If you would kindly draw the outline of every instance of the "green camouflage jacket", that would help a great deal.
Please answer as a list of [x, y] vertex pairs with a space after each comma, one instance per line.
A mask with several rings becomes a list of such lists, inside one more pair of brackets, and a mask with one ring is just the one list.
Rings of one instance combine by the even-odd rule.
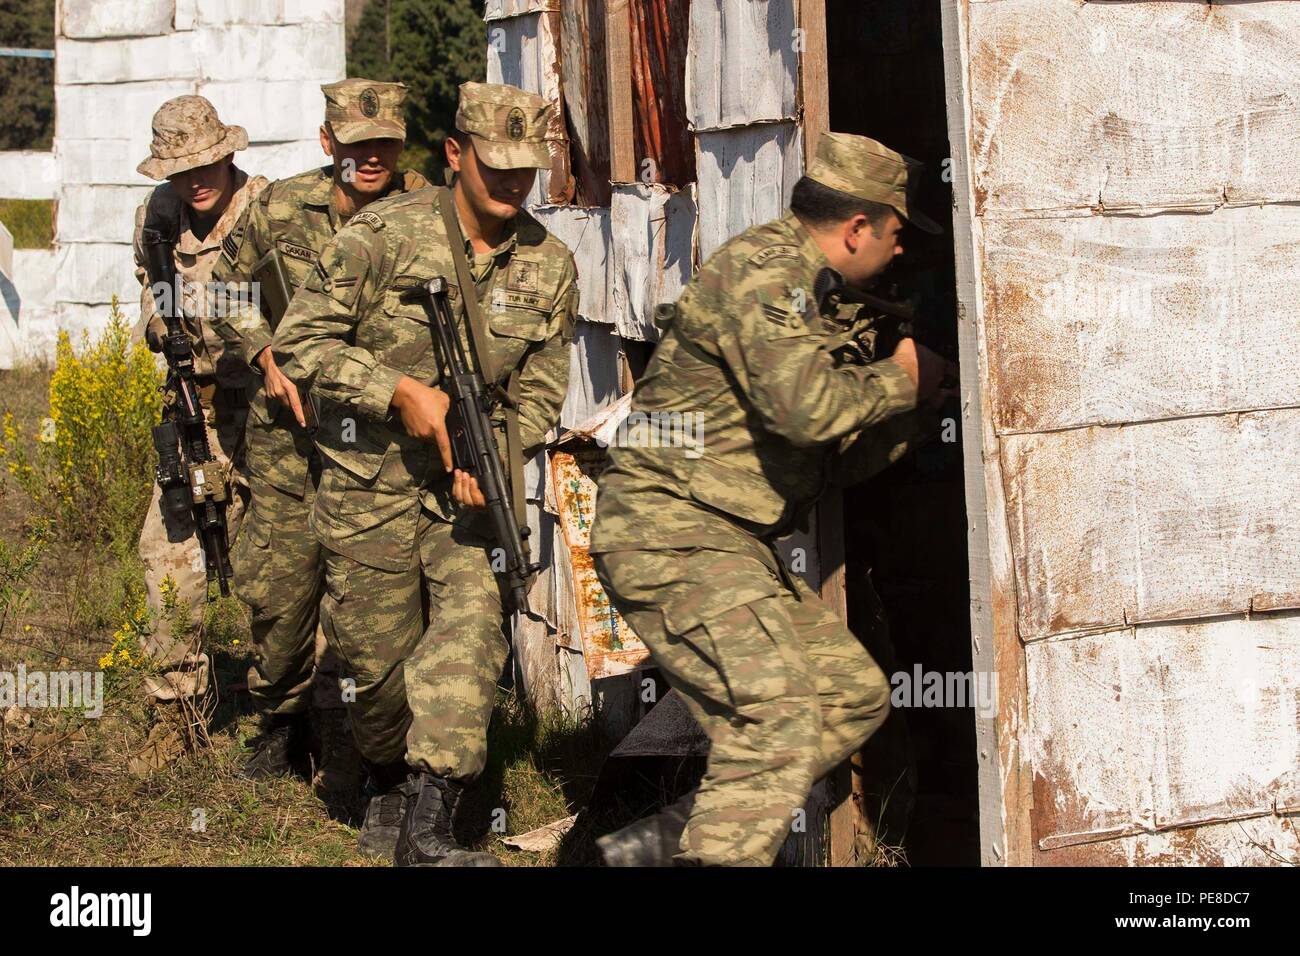
[[705, 263], [678, 301], [676, 314], [635, 390], [631, 413], [611, 445], [609, 465], [600, 478], [591, 552], [709, 546], [738, 527], [764, 538], [782, 536], [800, 524], [828, 484], [859, 481], [901, 456], [918, 428], [915, 386], [898, 364], [875, 360], [873, 319], [831, 297], [816, 303], [813, 291], [816, 275], [829, 264], [810, 234], [791, 213], [783, 218], [751, 229], [727, 242]]
[[[332, 166], [326, 166], [269, 184], [222, 243], [222, 252], [213, 272], [213, 280], [223, 284], [226, 306], [210, 324], [231, 352], [256, 373], [250, 393], [250, 412], [247, 433], [249, 471], [277, 488], [300, 496], [305, 493], [312, 443], [305, 430], [298, 425], [290, 410], [266, 396], [260, 369], [252, 360], [271, 343], [275, 328], [269, 316], [240, 297], [251, 281], [254, 265], [273, 248], [278, 249], [295, 291], [301, 288], [323, 249], [344, 224], [333, 202]], [[390, 195], [423, 187], [428, 183], [418, 172], [402, 171], [395, 179]]]
[[[367, 565], [393, 571], [408, 569], [415, 560], [415, 529], [421, 505], [452, 521], [463, 516], [450, 495], [450, 483], [434, 445], [408, 436], [389, 402], [402, 375], [435, 385], [439, 379], [431, 328], [421, 303], [401, 300], [401, 293], [439, 275], [447, 278], [453, 309], [460, 315], [455, 269], [433, 187], [378, 201], [353, 217], [326, 249], [274, 335], [273, 349], [286, 374], [323, 400], [316, 442], [325, 459], [311, 526], [325, 546]], [[578, 303], [575, 266], [569, 249], [521, 210], [508, 237], [488, 255], [475, 256], [466, 242], [478, 298], [488, 324], [491, 353], [504, 382], [511, 370], [520, 369], [518, 420], [525, 457], [536, 452], [558, 420], [568, 380], [569, 352]], [[470, 346], [463, 320], [459, 327], [467, 351]]]

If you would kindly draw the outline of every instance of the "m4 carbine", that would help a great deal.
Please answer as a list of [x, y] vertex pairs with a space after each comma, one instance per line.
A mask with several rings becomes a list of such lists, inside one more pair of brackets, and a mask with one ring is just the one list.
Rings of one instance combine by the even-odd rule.
[[147, 210], [142, 235], [146, 271], [156, 307], [168, 330], [162, 341], [162, 351], [168, 366], [162, 423], [153, 428], [153, 442], [160, 458], [155, 475], [162, 492], [163, 507], [174, 515], [190, 510], [203, 553], [208, 581], [218, 580], [222, 596], [229, 595], [230, 567], [226, 518], [229, 493], [226, 473], [209, 446], [190, 337], [182, 322], [181, 290], [174, 259], [174, 248], [179, 228], [180, 199], [154, 195]]
[[526, 541], [530, 529], [519, 523], [499, 456], [490, 416], [495, 401], [479, 369], [472, 364], [457, 331], [455, 319], [448, 300], [448, 284], [444, 277], [436, 277], [401, 294], [401, 299], [420, 301], [429, 319], [441, 371], [439, 384], [452, 398], [447, 420], [455, 467], [474, 476], [484, 497], [496, 540], [504, 555], [503, 574], [515, 610], [526, 615], [529, 611], [527, 591], [530, 577], [540, 569], [540, 564], [530, 562]]

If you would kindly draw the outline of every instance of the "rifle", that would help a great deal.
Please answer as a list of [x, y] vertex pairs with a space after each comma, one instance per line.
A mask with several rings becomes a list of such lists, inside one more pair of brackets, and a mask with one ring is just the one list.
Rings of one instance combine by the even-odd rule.
[[[911, 338], [925, 345], [937, 354], [955, 363], [956, 357], [932, 335], [923, 335], [914, 305], [907, 301], [899, 301], [854, 288], [846, 284], [836, 270], [824, 267], [814, 279], [814, 296], [819, 305], [830, 293], [839, 293], [841, 303], [861, 305], [860, 312], [873, 317], [870, 327], [874, 334], [871, 352], [875, 360], [886, 358], [893, 354], [902, 339]], [[940, 388], [953, 388], [958, 384], [955, 375], [944, 375]]]
[[[288, 308], [294, 293], [293, 284], [278, 249], [273, 248], [253, 266], [251, 274], [258, 293], [257, 303], [264, 300], [267, 307], [266, 312], [272, 332], [277, 328]], [[314, 438], [319, 420], [313, 392], [302, 393], [302, 406], [308, 434]]]
[[[403, 300], [420, 302], [428, 316], [440, 369], [439, 386], [447, 390], [452, 399], [447, 421], [452, 443], [455, 467], [474, 475], [484, 496], [496, 540], [504, 553], [504, 574], [514, 609], [523, 614], [529, 614], [527, 591], [528, 579], [542, 567], [530, 561], [526, 540], [531, 530], [519, 524], [497, 450], [490, 417], [496, 399], [490, 394], [477, 360], [472, 365], [458, 333], [447, 295], [447, 279], [439, 276], [400, 294]], [[474, 290], [462, 288], [461, 295], [475, 295]]]
[[229, 559], [226, 517], [229, 494], [225, 474], [209, 447], [204, 414], [195, 372], [192, 342], [181, 321], [180, 289], [173, 254], [179, 228], [181, 199], [154, 193], [147, 210], [142, 235], [146, 270], [156, 306], [167, 328], [161, 347], [168, 366], [162, 423], [152, 429], [152, 438], [160, 459], [154, 475], [162, 491], [163, 506], [174, 515], [190, 510], [204, 555], [208, 582], [218, 580], [222, 596], [230, 594], [229, 579], [232, 573]]

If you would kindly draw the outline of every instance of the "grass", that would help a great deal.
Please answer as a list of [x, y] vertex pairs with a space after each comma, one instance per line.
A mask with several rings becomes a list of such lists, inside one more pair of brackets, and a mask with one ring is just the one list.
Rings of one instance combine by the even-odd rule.
[[13, 236], [15, 249], [45, 249], [54, 241], [54, 200], [0, 199], [0, 220]]
[[[243, 686], [250, 659], [246, 613], [235, 599], [223, 599], [207, 611], [216, 702], [210, 718], [207, 744], [147, 776], [132, 775], [127, 761], [144, 747], [153, 718], [140, 687], [147, 671], [113, 669], [105, 683], [103, 716], [89, 720], [81, 712], [31, 708], [0, 713], [0, 865], [377, 865], [355, 853], [356, 828], [332, 818], [303, 777], [253, 783], [238, 775], [259, 725]], [[38, 539], [42, 543], [33, 569], [5, 593], [22, 593], [0, 625], [0, 671], [13, 672], [21, 662], [30, 670], [97, 670], [143, 571], [129, 548], [44, 537], [34, 508], [15, 481], [0, 477], [0, 537], [12, 555]], [[590, 722], [537, 713], [514, 695], [502, 693], [489, 730], [489, 766], [467, 793], [459, 825], [461, 839], [500, 857], [507, 866], [594, 862], [590, 821], [570, 832], [563, 844], [540, 854], [511, 850], [502, 839], [567, 817], [584, 806], [608, 748]], [[32, 367], [0, 373], [0, 413], [12, 412], [21, 435], [32, 435], [48, 410], [49, 369]]]

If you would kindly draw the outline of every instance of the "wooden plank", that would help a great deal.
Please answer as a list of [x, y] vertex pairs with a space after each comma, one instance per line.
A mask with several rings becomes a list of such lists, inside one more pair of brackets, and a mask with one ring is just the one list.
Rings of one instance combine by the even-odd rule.
[[1300, 42], [1300, 7], [1287, 1], [1229, 4], [1175, 3], [1046, 3], [1041, 0], [1006, 0], [969, 6], [977, 214], [1020, 216], [1024, 211], [1151, 210], [1300, 200], [1300, 179], [1294, 175], [1293, 145], [1300, 140], [1300, 72], [1295, 69], [1295, 51]]
[[1288, 409], [1004, 438], [1002, 454], [1016, 571], [1020, 638], [1030, 640], [1072, 630], [1300, 607], [1300, 473], [1292, 465], [1293, 450], [1300, 446], [1300, 410]]
[[618, 183], [629, 183], [637, 181], [633, 119], [631, 61], [631, 26], [629, 17], [628, 0], [610, 0], [607, 10], [606, 29], [608, 80], [609, 137], [612, 181]]
[[703, 132], [697, 135], [697, 162], [699, 195], [710, 198], [699, 209], [698, 241], [699, 257], [702, 262], [726, 240], [750, 227], [779, 217], [784, 214], [794, 184], [802, 173], [803, 159], [800, 131], [794, 123], [772, 123], [726, 130]]
[[796, 93], [799, 64], [795, 31], [796, 23], [795, 0], [692, 0], [690, 12], [690, 39], [686, 70], [687, 108], [690, 124], [696, 131], [725, 129], [754, 123], [796, 119], [797, 111]]
[[999, 433], [1142, 421], [1169, 417], [1300, 404], [1300, 325], [1295, 318], [1296, 275], [1300, 275], [1300, 207], [1267, 206], [1260, 208], [1224, 209], [1214, 214], [995, 221], [985, 228], [986, 311], [994, 318], [994, 405]]
[[1011, 551], [1003, 497], [998, 438], [984, 399], [991, 377], [987, 354], [988, 326], [983, 304], [979, 251], [983, 244], [982, 225], [976, 214], [969, 131], [971, 87], [965, 3], [960, 0], [942, 0], [942, 21], [949, 138], [952, 145], [953, 225], [959, 324], [961, 418], [970, 582], [972, 661], [974, 671], [997, 675], [997, 717], [976, 715], [981, 858], [983, 865], [1025, 865], [1032, 860], [1030, 777], [1021, 754], [1017, 731], [1025, 721], [1024, 660], [1016, 629]]
[[1267, 816], [1278, 810], [1300, 811], [1300, 615], [1286, 615], [1138, 627], [1075, 638], [1040, 641], [1027, 647], [1030, 718], [1027, 728], [1035, 789], [1035, 834], [1038, 850], [1047, 852], [1106, 839]]
[[820, 136], [830, 128], [829, 84], [827, 50], [826, 0], [798, 0], [798, 20], [801, 33], [799, 50], [799, 110], [803, 132], [805, 168], [811, 164]]

